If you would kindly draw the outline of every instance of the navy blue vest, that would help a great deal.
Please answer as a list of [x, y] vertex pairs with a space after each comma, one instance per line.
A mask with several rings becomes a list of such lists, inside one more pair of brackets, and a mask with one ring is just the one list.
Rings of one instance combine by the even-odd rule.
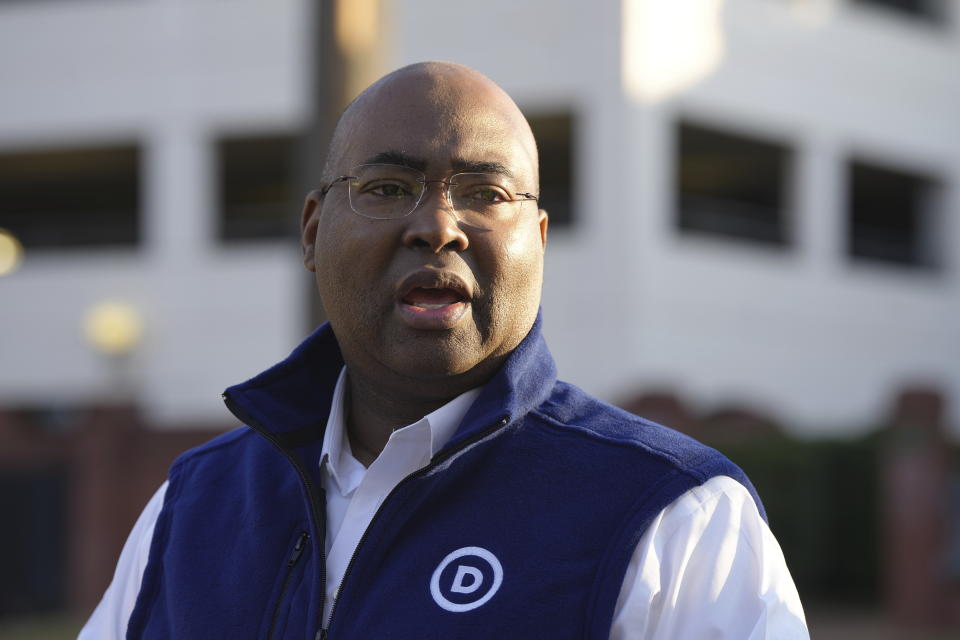
[[223, 394], [229, 407], [246, 425], [180, 457], [171, 468], [165, 502], [155, 529], [149, 560], [126, 637], [157, 639], [263, 638], [332, 639], [607, 638], [615, 605], [630, 556], [649, 522], [680, 494], [716, 475], [731, 475], [757, 496], [741, 470], [719, 453], [680, 434], [607, 405], [555, 378], [555, 367], [542, 338], [539, 321], [476, 400], [449, 443], [436, 454], [428, 466], [403, 480], [381, 505], [350, 563], [330, 620], [323, 620], [325, 505], [319, 477], [319, 453], [335, 380], [343, 363], [332, 331], [325, 325], [277, 366]]

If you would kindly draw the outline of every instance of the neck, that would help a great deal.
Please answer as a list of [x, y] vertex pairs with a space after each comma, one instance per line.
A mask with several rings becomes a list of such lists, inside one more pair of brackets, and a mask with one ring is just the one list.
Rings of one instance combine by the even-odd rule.
[[417, 376], [401, 374], [386, 367], [361, 351], [351, 353], [344, 349], [343, 355], [347, 370], [345, 409], [345, 426], [355, 458], [367, 467], [381, 454], [393, 431], [414, 423], [465, 392], [485, 384], [501, 366], [507, 355], [490, 357], [465, 372], [452, 375]]
[[354, 457], [365, 466], [369, 466], [381, 453], [393, 431], [413, 423], [439, 408], [460, 394], [460, 391], [450, 391], [446, 394], [438, 396], [412, 392], [393, 393], [382, 385], [372, 384], [361, 375], [356, 375], [348, 368], [346, 394], [344, 400], [344, 406], [346, 410], [345, 425]]

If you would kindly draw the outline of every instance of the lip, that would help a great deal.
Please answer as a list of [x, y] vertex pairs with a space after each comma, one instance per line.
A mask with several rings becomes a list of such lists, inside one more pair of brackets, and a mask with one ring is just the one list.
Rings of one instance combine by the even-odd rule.
[[[442, 330], [454, 328], [471, 309], [472, 289], [464, 279], [452, 272], [427, 269], [420, 269], [406, 276], [396, 288], [395, 308], [402, 321], [412, 328], [423, 330]], [[409, 293], [417, 288], [432, 289], [448, 289], [455, 292], [461, 300], [436, 308], [427, 308], [409, 304], [403, 301]]]

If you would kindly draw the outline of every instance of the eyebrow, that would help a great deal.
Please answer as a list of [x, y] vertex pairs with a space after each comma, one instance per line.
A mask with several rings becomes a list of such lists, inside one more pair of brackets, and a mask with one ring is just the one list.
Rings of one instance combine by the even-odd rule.
[[[456, 158], [451, 161], [451, 165], [456, 173], [466, 172], [473, 173], [491, 173], [503, 176], [512, 180], [516, 175], [505, 165], [499, 162], [479, 161], [472, 161]], [[412, 156], [400, 151], [388, 150], [374, 155], [366, 159], [362, 164], [393, 164], [416, 169], [422, 172], [426, 170], [427, 164], [425, 160]]]
[[403, 166], [419, 170], [424, 171], [426, 167], [426, 162], [420, 158], [416, 158], [402, 152], [393, 150], [388, 150], [377, 154], [366, 159], [362, 164], [391, 164]]
[[457, 172], [482, 173], [490, 173], [500, 175], [512, 180], [516, 176], [504, 165], [497, 162], [473, 161], [468, 161], [460, 159], [454, 159], [451, 164]]

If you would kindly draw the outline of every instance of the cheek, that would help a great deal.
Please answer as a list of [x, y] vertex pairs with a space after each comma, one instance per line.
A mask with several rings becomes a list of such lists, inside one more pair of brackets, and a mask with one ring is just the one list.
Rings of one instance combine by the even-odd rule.
[[491, 271], [492, 276], [490, 282], [492, 296], [495, 302], [493, 316], [499, 321], [505, 324], [522, 324], [531, 323], [539, 304], [542, 279], [542, 245], [539, 239], [539, 233], [533, 233], [529, 229], [523, 228], [501, 236], [491, 247], [490, 257], [494, 265]]
[[538, 234], [534, 232], [526, 226], [525, 226], [506, 237], [502, 250], [507, 254], [512, 257], [515, 262], [523, 264], [538, 264], [541, 258], [541, 245]]
[[331, 319], [347, 314], [355, 315], [364, 312], [371, 292], [377, 282], [376, 274], [382, 272], [381, 257], [383, 251], [378, 251], [375, 241], [350, 219], [337, 216], [339, 212], [333, 211], [330, 219], [320, 225], [318, 231], [316, 263], [316, 274], [319, 292]]
[[504, 238], [500, 251], [506, 258], [505, 262], [509, 265], [508, 273], [504, 275], [511, 280], [517, 287], [524, 288], [534, 287], [538, 292], [542, 275], [543, 251], [538, 230], [525, 225]]

